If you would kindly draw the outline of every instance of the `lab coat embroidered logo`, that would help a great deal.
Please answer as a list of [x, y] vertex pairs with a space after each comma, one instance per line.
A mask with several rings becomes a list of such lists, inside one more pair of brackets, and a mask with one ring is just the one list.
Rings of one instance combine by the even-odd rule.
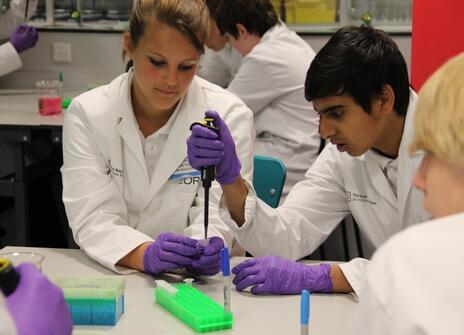
[[111, 171], [111, 174], [118, 177], [122, 177], [123, 176], [123, 172], [122, 169], [114, 167], [111, 164], [111, 160], [108, 160], [107, 170], [107, 174], [109, 174]]
[[366, 196], [368, 195], [363, 195], [358, 193], [354, 193], [349, 191], [346, 191], [347, 199], [348, 202], [358, 202], [367, 203], [372, 205], [376, 205], [376, 202], [371, 200]]

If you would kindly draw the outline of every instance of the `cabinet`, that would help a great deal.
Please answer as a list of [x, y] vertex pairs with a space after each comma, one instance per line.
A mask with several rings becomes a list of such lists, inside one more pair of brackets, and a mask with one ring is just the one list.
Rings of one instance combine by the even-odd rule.
[[[289, 27], [299, 33], [332, 33], [340, 27], [346, 25], [361, 25], [361, 15], [369, 12], [373, 19], [372, 23], [374, 27], [394, 33], [411, 33], [412, 0], [271, 0], [276, 10]], [[71, 14], [77, 7], [78, 0], [54, 0], [54, 8], [55, 26], [46, 26], [42, 24], [46, 20], [45, 9], [45, 0], [39, 0], [38, 8], [31, 20], [37, 27], [46, 29], [99, 30], [114, 30], [119, 31], [125, 28], [133, 2], [129, 0], [80, 0], [83, 24], [76, 27], [72, 26]]]

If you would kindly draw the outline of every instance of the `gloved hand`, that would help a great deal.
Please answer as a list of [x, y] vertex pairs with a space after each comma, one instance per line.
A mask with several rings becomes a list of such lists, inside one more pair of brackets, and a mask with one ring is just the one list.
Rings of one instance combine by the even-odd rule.
[[6, 305], [15, 323], [19, 334], [56, 335], [66, 335], [72, 333], [73, 324], [67, 303], [65, 302], [62, 290], [49, 281], [34, 265], [25, 263], [16, 268], [20, 276], [20, 280], [18, 286], [14, 292], [6, 298]]
[[18, 53], [20, 53], [26, 50], [35, 46], [38, 40], [38, 33], [34, 27], [26, 25], [27, 24], [22, 24], [15, 28], [13, 32], [10, 37], [10, 42], [14, 47]]
[[214, 275], [219, 272], [221, 267], [220, 252], [221, 249], [224, 248], [224, 244], [223, 240], [219, 237], [214, 236], [208, 239], [208, 244], [205, 248], [204, 241], [199, 241], [199, 245], [197, 248], [198, 252], [197, 255], [199, 259], [193, 262], [191, 267], [186, 268], [191, 272], [196, 273], [204, 275]]
[[256, 294], [300, 294], [303, 289], [313, 292], [317, 292], [328, 293], [332, 291], [332, 283], [330, 279], [330, 265], [326, 264], [314, 265], [307, 265], [284, 259], [274, 256], [267, 256], [263, 257], [259, 257], [244, 261], [233, 268], [232, 273], [236, 275], [232, 282], [236, 285], [237, 290], [241, 291], [252, 285], [251, 293]]
[[144, 253], [144, 257], [143, 262], [145, 271], [149, 273], [158, 274], [166, 271], [178, 269], [192, 264], [197, 258], [197, 251], [196, 247], [199, 241], [187, 237], [167, 232], [159, 235], [157, 239], [148, 246]]
[[216, 166], [216, 180], [221, 184], [230, 184], [234, 182], [236, 178], [240, 173], [241, 165], [236, 153], [235, 144], [232, 136], [226, 124], [220, 117], [218, 113], [214, 111], [207, 111], [204, 116], [214, 118], [214, 125], [219, 129], [218, 133], [208, 128], [198, 125], [192, 126], [192, 135], [187, 139], [188, 156], [189, 162], [192, 167], [198, 170], [207, 166]]

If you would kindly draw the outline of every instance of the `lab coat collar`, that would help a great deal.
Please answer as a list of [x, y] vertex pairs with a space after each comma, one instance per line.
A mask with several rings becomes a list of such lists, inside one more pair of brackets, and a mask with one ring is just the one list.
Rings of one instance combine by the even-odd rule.
[[379, 167], [379, 164], [374, 152], [370, 150], [364, 155], [367, 165], [368, 172], [375, 187], [380, 194], [392, 205], [398, 209], [400, 219], [403, 218], [405, 206], [410, 192], [412, 188], [412, 179], [414, 171], [414, 160], [420, 159], [421, 154], [417, 153], [410, 155], [408, 149], [413, 137], [414, 133], [413, 121], [417, 102], [417, 95], [411, 89], [411, 94], [401, 141], [398, 156], [397, 196], [396, 197], [383, 173]]
[[417, 94], [411, 89], [411, 95], [404, 128], [402, 141], [401, 142], [399, 152], [399, 157], [404, 157], [399, 161], [398, 172], [401, 169], [403, 177], [398, 179], [397, 189], [398, 195], [398, 201], [400, 205], [399, 212], [400, 218], [403, 220], [408, 199], [413, 188], [413, 184], [412, 182], [415, 171], [423, 157], [423, 152], [416, 152], [412, 154], [409, 153], [409, 148], [414, 136], [414, 117], [418, 99]]
[[116, 112], [116, 128], [124, 142], [125, 142], [127, 146], [132, 152], [136, 158], [139, 165], [144, 172], [144, 176], [148, 185], [149, 181], [149, 176], [144, 158], [142, 144], [139, 136], [139, 132], [133, 109], [131, 98], [131, 85], [133, 77], [133, 71], [131, 68], [126, 75], [126, 79], [121, 81], [118, 98], [115, 101], [114, 109]]
[[190, 134], [190, 125], [194, 122], [204, 118], [204, 113], [207, 109], [207, 103], [205, 99], [205, 95], [199, 79], [195, 77], [190, 86], [184, 98], [180, 103], [180, 108], [162, 152], [152, 178], [152, 182], [150, 186], [149, 195], [143, 207], [148, 205], [151, 200], [155, 196], [170, 177], [187, 157], [187, 148], [186, 143], [187, 139]]
[[368, 151], [365, 155], [366, 160], [367, 164], [367, 170], [374, 187], [376, 188], [378, 193], [390, 203], [393, 207], [397, 208], [397, 198], [394, 193], [389, 184], [387, 179], [382, 171], [375, 153], [372, 151]]

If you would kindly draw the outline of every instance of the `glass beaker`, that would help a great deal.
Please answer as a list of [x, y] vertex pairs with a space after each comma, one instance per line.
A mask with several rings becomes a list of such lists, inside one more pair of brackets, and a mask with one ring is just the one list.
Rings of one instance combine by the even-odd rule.
[[62, 113], [62, 99], [61, 94], [62, 82], [55, 80], [44, 80], [36, 82], [36, 86], [38, 95], [38, 110], [41, 115], [54, 115]]
[[34, 264], [41, 272], [42, 268], [42, 263], [45, 258], [43, 255], [33, 252], [12, 252], [10, 253], [2, 253], [1, 252], [0, 257], [8, 259], [11, 263], [15, 267], [25, 262]]

